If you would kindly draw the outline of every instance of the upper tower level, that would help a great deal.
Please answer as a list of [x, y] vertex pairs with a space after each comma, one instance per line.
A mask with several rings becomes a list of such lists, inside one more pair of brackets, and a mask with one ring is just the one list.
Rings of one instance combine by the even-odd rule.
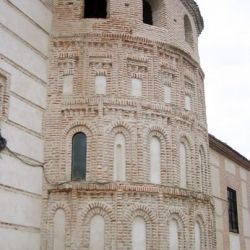
[[140, 37], [154, 41], [166, 43], [175, 47], [179, 48], [192, 56], [195, 60], [199, 61], [198, 50], [198, 37], [203, 29], [203, 21], [198, 7], [194, 0], [134, 0], [132, 1], [126, 0], [54, 0], [54, 35], [67, 36], [71, 36], [74, 34], [99, 33], [106, 34], [121, 34], [136, 37]]

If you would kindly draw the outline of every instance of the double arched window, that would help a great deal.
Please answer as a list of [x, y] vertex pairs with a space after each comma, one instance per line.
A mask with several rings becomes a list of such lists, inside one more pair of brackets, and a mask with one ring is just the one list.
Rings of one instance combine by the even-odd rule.
[[80, 132], [74, 135], [72, 139], [72, 171], [71, 176], [72, 180], [86, 180], [86, 176], [87, 158], [87, 137], [84, 133]]

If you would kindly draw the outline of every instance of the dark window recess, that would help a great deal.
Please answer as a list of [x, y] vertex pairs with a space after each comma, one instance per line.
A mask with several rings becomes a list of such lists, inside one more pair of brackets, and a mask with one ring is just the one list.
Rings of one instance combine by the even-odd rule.
[[78, 133], [74, 135], [72, 141], [72, 180], [85, 180], [86, 178], [86, 172], [87, 152], [87, 138], [85, 134], [83, 133]]
[[143, 22], [146, 24], [153, 25], [153, 21], [152, 8], [149, 2], [145, 0], [143, 0]]
[[105, 0], [85, 0], [84, 13], [84, 18], [106, 18], [107, 16], [107, 1]]
[[239, 233], [238, 222], [237, 206], [237, 202], [236, 191], [230, 188], [227, 188], [228, 200], [228, 206], [229, 224], [229, 230], [230, 232]]

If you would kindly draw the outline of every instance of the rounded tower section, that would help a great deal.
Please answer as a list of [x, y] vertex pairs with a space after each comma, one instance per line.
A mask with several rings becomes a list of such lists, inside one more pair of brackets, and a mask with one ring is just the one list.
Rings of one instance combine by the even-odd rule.
[[[60, 231], [53, 220], [57, 210], [64, 211], [64, 225], [62, 231], [66, 236], [64, 249], [112, 249], [116, 250], [131, 249], [141, 250], [186, 249], [194, 249], [197, 244], [203, 249], [214, 249], [213, 220], [213, 207], [210, 196], [210, 169], [208, 163], [208, 143], [203, 82], [204, 76], [199, 64], [198, 45], [198, 37], [203, 28], [203, 21], [196, 3], [190, 0], [54, 0], [54, 17], [50, 48], [50, 77], [48, 89], [48, 106], [46, 116], [45, 152], [46, 158], [46, 179], [44, 189], [47, 224], [44, 231], [44, 249], [56, 249], [54, 242], [60, 242]], [[199, 238], [195, 233], [195, 225], [199, 225]], [[53, 233], [55, 226], [59, 232]]]

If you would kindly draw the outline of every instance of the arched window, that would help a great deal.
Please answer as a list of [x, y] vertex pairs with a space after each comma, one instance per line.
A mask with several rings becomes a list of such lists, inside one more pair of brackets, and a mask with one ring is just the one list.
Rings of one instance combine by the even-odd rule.
[[81, 133], [77, 133], [73, 136], [72, 143], [72, 180], [77, 180], [81, 179], [85, 180], [86, 178], [86, 173], [87, 153], [87, 138], [85, 134], [80, 132]]
[[145, 220], [141, 217], [137, 216], [134, 220], [133, 222], [132, 229], [132, 250], [146, 250], [146, 225]]
[[105, 0], [85, 0], [84, 13], [84, 18], [106, 18], [107, 16], [107, 1]]
[[105, 222], [103, 217], [99, 215], [95, 215], [91, 220], [90, 225], [90, 244], [89, 249], [92, 250], [104, 250], [105, 248]]
[[180, 146], [180, 187], [182, 188], [186, 188], [187, 182], [186, 184], [187, 167], [187, 152], [186, 147], [184, 143], [181, 143]]
[[193, 33], [191, 23], [189, 18], [186, 14], [184, 17], [184, 25], [185, 37], [185, 41], [191, 45], [192, 47], [193, 45]]
[[153, 25], [153, 17], [152, 8], [150, 4], [147, 0], [143, 0], [143, 22], [146, 24]]
[[126, 177], [126, 141], [124, 136], [122, 133], [118, 133], [115, 137], [114, 150], [114, 170], [113, 177], [114, 181], [125, 181]]
[[176, 220], [174, 219], [172, 219], [169, 224], [169, 249], [172, 250], [179, 250], [179, 246], [178, 229], [178, 224]]
[[150, 179], [151, 183], [158, 184], [162, 183], [161, 182], [161, 144], [159, 139], [155, 136], [153, 136], [150, 140]]
[[197, 221], [195, 224], [195, 250], [200, 250], [201, 248], [201, 228], [199, 223]]
[[55, 214], [54, 219], [54, 237], [53, 250], [64, 250], [65, 248], [65, 235], [66, 237], [65, 230], [65, 214], [64, 210], [60, 209], [58, 209]]

